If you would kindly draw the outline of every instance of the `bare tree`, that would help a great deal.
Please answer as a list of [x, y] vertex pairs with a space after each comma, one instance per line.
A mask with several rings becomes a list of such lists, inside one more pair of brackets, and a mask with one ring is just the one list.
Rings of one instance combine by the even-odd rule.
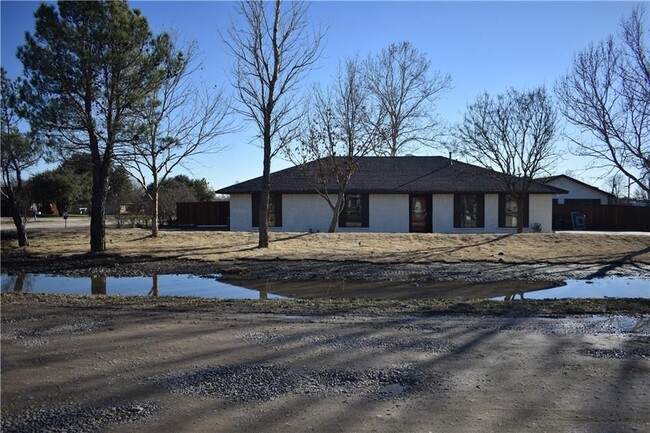
[[42, 142], [33, 134], [26, 134], [19, 131], [18, 125], [22, 116], [21, 111], [20, 80], [12, 80], [7, 77], [4, 69], [0, 68], [1, 91], [2, 95], [1, 106], [0, 127], [2, 147], [0, 166], [2, 174], [2, 183], [1, 194], [5, 199], [15, 226], [19, 246], [23, 247], [29, 245], [25, 225], [25, 221], [28, 209], [30, 205], [23, 177], [24, 172], [38, 163], [43, 156], [43, 149]]
[[556, 111], [544, 88], [540, 87], [531, 91], [523, 92], [511, 89], [495, 98], [486, 93], [478, 97], [474, 103], [468, 106], [463, 121], [456, 129], [456, 137], [463, 153], [481, 166], [497, 171], [499, 179], [505, 183], [507, 194], [517, 201], [517, 232], [523, 232], [523, 220], [524, 200], [535, 177], [551, 166], [555, 160], [554, 145], [558, 132], [558, 123]]
[[268, 219], [271, 160], [294, 136], [298, 126], [300, 115], [295, 109], [298, 104], [296, 97], [297, 85], [306, 72], [311, 68], [320, 56], [323, 33], [309, 35], [307, 29], [307, 5], [302, 2], [290, 2], [285, 6], [284, 1], [278, 0], [272, 3], [260, 0], [239, 2], [239, 12], [243, 24], [231, 23], [225, 42], [235, 60], [232, 81], [242, 106], [238, 111], [257, 128], [263, 149], [263, 183], [259, 208], [259, 247], [268, 248]]
[[620, 199], [625, 196], [624, 189], [625, 188], [624, 177], [621, 173], [617, 173], [607, 178], [607, 186], [609, 187], [610, 193], [616, 197], [616, 199]]
[[167, 60], [165, 76], [158, 87], [148, 94], [134, 117], [134, 123], [131, 127], [134, 134], [133, 140], [121, 148], [117, 153], [118, 162], [126, 168], [145, 191], [151, 202], [151, 220], [152, 236], [157, 236], [159, 231], [158, 219], [160, 190], [162, 184], [174, 169], [185, 164], [198, 155], [220, 151], [216, 138], [233, 130], [230, 118], [229, 102], [221, 90], [215, 89], [211, 92], [199, 90], [195, 84], [194, 75], [197, 69], [195, 44], [189, 44], [187, 48], [171, 55]]
[[[580, 136], [570, 138], [577, 146], [578, 154], [594, 158], [596, 166], [609, 168], [621, 172], [645, 191], [650, 191], [650, 55], [644, 18], [645, 12], [641, 7], [637, 7], [628, 18], [622, 21], [622, 33], [617, 40], [612, 35], [605, 41], [590, 46], [576, 55], [571, 71], [559, 80], [556, 87], [560, 110], [568, 121], [579, 128]], [[584, 138], [585, 131], [592, 134], [593, 138]]]
[[367, 72], [370, 91], [377, 100], [384, 112], [383, 145], [376, 153], [393, 156], [412, 150], [420, 145], [434, 146], [439, 129], [439, 122], [435, 115], [435, 101], [451, 86], [451, 77], [431, 70], [431, 62], [424, 53], [415, 48], [409, 41], [392, 44], [375, 56], [371, 56], [367, 62]]
[[305, 130], [294, 147], [289, 147], [288, 155], [290, 160], [299, 166], [303, 175], [322, 198], [326, 200], [332, 212], [332, 218], [328, 230], [331, 234], [336, 231], [338, 218], [345, 205], [345, 196], [350, 179], [357, 169], [359, 159], [374, 150], [378, 143], [381, 111], [374, 107], [369, 94], [361, 64], [357, 58], [345, 60], [344, 67], [340, 67], [334, 82], [325, 90], [319, 87], [314, 88], [312, 100], [308, 101], [309, 108]]

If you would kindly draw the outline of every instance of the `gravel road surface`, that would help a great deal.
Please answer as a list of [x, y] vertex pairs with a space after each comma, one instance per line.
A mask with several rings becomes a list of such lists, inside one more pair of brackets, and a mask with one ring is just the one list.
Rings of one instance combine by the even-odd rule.
[[2, 312], [2, 432], [81, 432], [351, 432], [609, 432], [650, 431], [650, 315], [629, 316], [505, 317], [474, 315], [365, 314], [352, 312], [305, 315], [238, 313], [223, 309], [174, 309], [172, 303], [134, 305], [94, 301], [86, 307], [50, 301], [45, 297], [4, 296]]

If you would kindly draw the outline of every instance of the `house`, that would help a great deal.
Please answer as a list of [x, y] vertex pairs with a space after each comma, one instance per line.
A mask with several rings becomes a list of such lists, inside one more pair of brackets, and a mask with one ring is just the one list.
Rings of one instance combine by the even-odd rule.
[[613, 204], [616, 198], [614, 195], [604, 191], [566, 175], [557, 175], [548, 177], [536, 179], [538, 182], [565, 190], [567, 194], [553, 196], [553, 202], [559, 204], [600, 204], [604, 205]]
[[[351, 177], [346, 193], [345, 206], [339, 218], [337, 231], [473, 233], [516, 232], [517, 214], [517, 202], [506, 195], [505, 184], [496, 172], [443, 157], [404, 156], [400, 157], [366, 157], [359, 159], [357, 169]], [[305, 173], [315, 172], [315, 163], [311, 162], [302, 168], [294, 167], [271, 173], [270, 228], [283, 231], [327, 231], [332, 215], [329, 205], [314, 189], [314, 177]], [[230, 195], [230, 229], [234, 231], [254, 231], [258, 226], [259, 198], [263, 179], [260, 177], [220, 189], [218, 193]], [[537, 225], [544, 231], [552, 231], [552, 197], [565, 191], [535, 181], [531, 186], [524, 210], [524, 225], [528, 230]], [[327, 190], [331, 194], [337, 190], [333, 183]]]

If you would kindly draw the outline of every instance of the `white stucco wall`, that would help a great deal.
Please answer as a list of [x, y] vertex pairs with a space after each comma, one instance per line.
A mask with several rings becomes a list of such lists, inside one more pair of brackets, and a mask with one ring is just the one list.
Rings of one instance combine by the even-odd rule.
[[[327, 232], [331, 217], [331, 211], [325, 200], [316, 194], [282, 194], [282, 212], [283, 226], [270, 229], [275, 230], [299, 232], [316, 231]], [[339, 232], [365, 231], [372, 232], [409, 232], [409, 194], [369, 194], [369, 228], [338, 228]], [[485, 228], [453, 228], [453, 208], [454, 198], [453, 194], [433, 194], [432, 199], [432, 227], [434, 233], [502, 233], [515, 232], [516, 229], [498, 227], [498, 194], [485, 194]], [[251, 198], [250, 194], [231, 194], [230, 199], [230, 230], [235, 231], [253, 231], [258, 229], [252, 227]], [[531, 226], [537, 222], [541, 224], [543, 231], [550, 232], [552, 225], [552, 196], [545, 194], [531, 194], [529, 204], [529, 221]]]
[[484, 218], [484, 228], [479, 230], [482, 232], [493, 233], [500, 232], [509, 232], [512, 230], [508, 228], [498, 228], [498, 201], [498, 194], [485, 194], [484, 199], [484, 207], [485, 211]]
[[[330, 207], [324, 199], [316, 194], [283, 194], [283, 225], [282, 230], [287, 231], [305, 232], [311, 230], [324, 232], [328, 230], [332, 214]], [[357, 228], [337, 227], [338, 232], [357, 232], [361, 231], [374, 232], [408, 232], [409, 228], [409, 199], [407, 194], [369, 194], [369, 228]]]
[[[484, 206], [485, 204], [484, 228], [455, 228], [453, 214], [454, 198], [454, 194], [433, 194], [433, 233], [515, 233], [517, 228], [502, 228], [498, 227], [498, 194], [485, 194]], [[542, 226], [542, 231], [549, 232], [552, 230], [552, 199], [551, 195], [545, 194], [531, 194], [529, 200], [529, 225], [539, 222]], [[531, 231], [530, 227], [524, 231]]]
[[327, 232], [332, 216], [332, 211], [325, 199], [316, 194], [282, 194], [282, 213], [283, 225], [282, 229], [285, 231], [306, 232], [310, 230], [316, 231]]
[[251, 194], [230, 194], [230, 231], [253, 231], [252, 222], [252, 215]]
[[542, 232], [552, 232], [552, 196], [548, 194], [529, 194], [529, 227], [532, 227], [536, 223], [540, 223]]
[[[293, 231], [306, 232], [311, 229], [315, 231], [327, 231], [331, 217], [331, 211], [325, 200], [316, 194], [282, 194], [282, 227], [270, 227], [270, 231]], [[231, 194], [230, 199], [230, 210], [231, 218], [230, 227], [231, 231], [255, 231], [259, 229], [252, 226], [252, 206], [250, 194]]]
[[[364, 230], [376, 232], [409, 232], [409, 196], [406, 194], [369, 194], [369, 227]], [[341, 228], [340, 231], [351, 230], [346, 228]]]
[[435, 233], [449, 233], [453, 232], [453, 212], [454, 198], [453, 194], [434, 194], [432, 197], [432, 211], [433, 215], [432, 230]]
[[548, 185], [563, 189], [569, 192], [567, 194], [555, 195], [552, 199], [557, 199], [559, 204], [564, 204], [566, 199], [599, 199], [601, 205], [608, 205], [608, 195], [604, 192], [599, 191], [563, 177], [561, 177], [548, 182], [547, 185]]

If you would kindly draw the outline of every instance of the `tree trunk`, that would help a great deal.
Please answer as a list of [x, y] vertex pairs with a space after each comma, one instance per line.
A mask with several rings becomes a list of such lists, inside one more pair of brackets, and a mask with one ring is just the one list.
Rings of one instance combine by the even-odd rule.
[[342, 207], [345, 194], [340, 192], [337, 196], [336, 204], [333, 210], [333, 215], [328, 229], [328, 233], [335, 233], [338, 223], [339, 216], [342, 210]]
[[12, 217], [16, 228], [17, 236], [19, 247], [24, 247], [29, 246], [29, 243], [27, 237], [24, 220], [21, 216], [16, 216], [15, 213]]
[[22, 272], [20, 272], [16, 275], [16, 279], [14, 283], [13, 291], [17, 293], [19, 293], [23, 291], [24, 285], [26, 278], [26, 273]]
[[271, 131], [270, 120], [265, 120], [264, 135], [263, 133], [264, 147], [263, 174], [263, 183], [260, 197], [259, 214], [259, 235], [258, 248], [268, 248], [269, 244], [268, 221], [268, 215], [269, 201], [271, 182], [270, 176], [271, 164]]
[[95, 188], [92, 189], [94, 190], [91, 205], [90, 239], [91, 252], [97, 253], [105, 251], [105, 225], [104, 221], [105, 211], [105, 196], [96, 192]]
[[14, 196], [9, 198], [8, 203], [14, 224], [16, 228], [18, 243], [19, 247], [25, 247], [29, 245], [26, 232], [24, 219], [19, 210], [19, 207]]
[[107, 295], [107, 279], [106, 275], [98, 275], [96, 276], [91, 276], [91, 294], [96, 295]]
[[151, 226], [152, 230], [151, 233], [153, 237], [157, 237], [159, 232], [158, 216], [159, 210], [159, 192], [158, 181], [157, 177], [154, 171], [154, 176], [152, 186], [153, 190], [152, 193], [152, 221]]
[[158, 274], [154, 274], [152, 277], [152, 287], [149, 293], [150, 296], [154, 297], [158, 297], [159, 295], [159, 291]]
[[259, 214], [259, 235], [258, 248], [268, 248], [269, 244], [268, 221], [269, 187], [265, 178], [263, 187], [260, 195]]
[[108, 181], [108, 171], [102, 168], [99, 172], [95, 169], [93, 175], [93, 191], [91, 205], [90, 240], [91, 252], [96, 253], [102, 252], [106, 250], [105, 239], [105, 223], [106, 201]]

